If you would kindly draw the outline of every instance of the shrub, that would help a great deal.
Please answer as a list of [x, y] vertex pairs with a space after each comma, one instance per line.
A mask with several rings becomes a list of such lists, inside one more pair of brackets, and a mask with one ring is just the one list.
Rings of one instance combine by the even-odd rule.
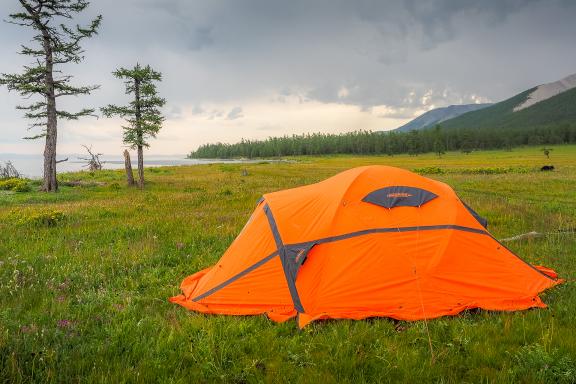
[[455, 169], [453, 173], [474, 174], [497, 174], [518, 173], [527, 173], [535, 171], [535, 169], [524, 167], [480, 167], [478, 168], [469, 168]]
[[222, 172], [230, 172], [235, 173], [239, 171], [240, 167], [239, 165], [235, 164], [223, 164], [219, 166], [219, 167]]
[[186, 187], [184, 190], [184, 192], [188, 193], [199, 192], [204, 192], [206, 191], [205, 188], [201, 187]]
[[414, 172], [420, 174], [444, 174], [445, 172], [446, 171], [438, 167], [424, 167], [422, 168], [418, 168], [411, 170]]
[[231, 191], [229, 188], [226, 188], [219, 193], [224, 196], [229, 196], [233, 195], [232, 189]]
[[26, 182], [24, 182], [17, 184], [12, 190], [15, 192], [30, 192], [32, 189], [30, 185]]
[[43, 210], [31, 212], [25, 212], [21, 213], [17, 221], [20, 225], [31, 225], [38, 226], [53, 227], [60, 223], [64, 220], [65, 216], [63, 212], [58, 210], [50, 209], [43, 209]]
[[152, 167], [148, 168], [145, 168], [145, 171], [149, 173], [156, 174], [172, 174], [173, 172], [172, 170], [168, 169], [165, 167]]
[[27, 180], [23, 179], [15, 178], [10, 178], [8, 179], [0, 180], [0, 190], [5, 190], [17, 192], [27, 192], [31, 190], [31, 188]]
[[519, 173], [526, 173], [535, 172], [539, 169], [534, 168], [524, 167], [488, 167], [466, 168], [462, 168], [444, 169], [437, 167], [430, 167], [416, 168], [411, 171], [420, 174], [463, 174], [486, 175], [498, 174]]

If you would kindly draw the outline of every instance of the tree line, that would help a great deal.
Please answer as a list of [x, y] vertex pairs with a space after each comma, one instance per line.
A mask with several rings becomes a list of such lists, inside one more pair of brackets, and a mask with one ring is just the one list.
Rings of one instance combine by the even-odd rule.
[[[16, 108], [24, 111], [24, 117], [31, 120], [29, 129], [38, 128], [40, 131], [25, 139], [45, 139], [44, 152], [43, 191], [55, 192], [59, 189], [56, 175], [58, 124], [58, 120], [77, 120], [82, 117], [95, 116], [95, 108], [85, 108], [79, 111], [66, 111], [59, 108], [61, 97], [87, 95], [98, 89], [99, 85], [77, 85], [72, 83], [73, 76], [64, 72], [68, 65], [81, 63], [84, 59], [81, 43], [97, 34], [103, 17], [99, 15], [83, 27], [73, 20], [91, 4], [85, 0], [18, 0], [21, 6], [19, 11], [9, 15], [7, 22], [32, 30], [35, 34], [30, 45], [21, 45], [20, 54], [31, 57], [32, 64], [24, 66], [22, 73], [0, 74], [0, 85], [5, 85], [9, 91], [15, 91], [31, 103]], [[154, 138], [162, 126], [163, 118], [160, 109], [166, 101], [158, 96], [155, 83], [161, 81], [162, 75], [150, 67], [137, 64], [131, 68], [121, 68], [113, 72], [116, 77], [124, 81], [126, 93], [132, 96], [132, 100], [125, 106], [108, 105], [100, 110], [107, 117], [119, 116], [125, 120], [123, 142], [131, 148], [137, 149], [138, 159], [139, 187], [144, 187], [143, 158], [143, 148], [149, 146], [149, 138]], [[129, 181], [133, 180], [130, 169]]]
[[519, 127], [492, 129], [488, 128], [482, 129], [443, 129], [440, 125], [419, 131], [401, 132], [375, 132], [362, 130], [343, 134], [331, 134], [317, 133], [268, 138], [264, 140], [242, 140], [236, 144], [217, 143], [203, 145], [189, 154], [189, 158], [259, 158], [285, 156], [340, 154], [385, 154], [389, 155], [402, 154], [414, 155], [433, 152], [440, 156], [446, 151], [460, 151], [468, 153], [474, 150], [503, 149], [528, 145], [547, 145], [576, 143], [576, 122], [545, 125], [536, 127]]

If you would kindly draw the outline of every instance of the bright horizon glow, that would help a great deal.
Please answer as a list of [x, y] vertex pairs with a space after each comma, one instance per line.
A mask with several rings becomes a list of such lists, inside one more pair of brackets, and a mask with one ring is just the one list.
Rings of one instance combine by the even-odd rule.
[[[202, 144], [220, 142], [233, 144], [243, 139], [256, 140], [263, 140], [269, 137], [319, 132], [336, 134], [360, 130], [369, 130], [376, 131], [393, 129], [405, 123], [409, 118], [386, 117], [386, 113], [393, 113], [393, 110], [385, 106], [364, 110], [358, 106], [335, 103], [323, 103], [315, 101], [302, 101], [296, 98], [267, 101], [257, 100], [244, 103], [240, 111], [230, 116], [230, 111], [234, 111], [234, 103], [226, 105], [218, 104], [203, 104], [199, 107], [191, 106], [182, 109], [177, 116], [167, 119], [157, 138], [150, 140], [151, 147], [146, 150], [147, 155], [175, 155], [188, 154]], [[82, 123], [82, 131], [75, 129], [74, 122], [60, 122], [58, 154], [71, 154], [82, 153], [83, 149], [78, 143], [92, 145], [93, 149], [106, 155], [120, 155], [126, 147], [122, 143], [122, 119], [91, 119], [87, 118]], [[33, 141], [25, 140], [13, 143], [0, 143], [0, 153], [27, 154], [40, 154], [43, 150], [43, 139]], [[246, 127], [253, 127], [250, 131]]]

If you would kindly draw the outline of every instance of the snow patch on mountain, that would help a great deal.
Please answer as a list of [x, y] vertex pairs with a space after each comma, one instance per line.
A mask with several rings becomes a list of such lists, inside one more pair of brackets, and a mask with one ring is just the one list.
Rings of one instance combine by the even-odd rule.
[[536, 88], [527, 98], [524, 102], [520, 104], [513, 109], [514, 112], [527, 108], [537, 103], [576, 87], [576, 74], [573, 74], [558, 81], [541, 85]]

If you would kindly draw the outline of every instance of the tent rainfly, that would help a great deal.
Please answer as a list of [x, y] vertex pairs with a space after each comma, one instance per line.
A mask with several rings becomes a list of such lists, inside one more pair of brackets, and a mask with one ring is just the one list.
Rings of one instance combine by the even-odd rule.
[[182, 294], [169, 300], [191, 310], [214, 314], [245, 315], [265, 314], [274, 321], [281, 322], [298, 316], [299, 327], [303, 327], [315, 320], [332, 318], [361, 319], [371, 317], [387, 317], [403, 320], [417, 320], [457, 314], [464, 310], [475, 308], [509, 311], [546, 306], [539, 297], [539, 293], [562, 282], [552, 269], [527, 263], [496, 240], [487, 230], [487, 222], [464, 203], [448, 185], [401, 169], [385, 166], [366, 166], [348, 170], [316, 184], [276, 192], [264, 195], [246, 225], [215, 266], [200, 271], [184, 279], [181, 285]]

